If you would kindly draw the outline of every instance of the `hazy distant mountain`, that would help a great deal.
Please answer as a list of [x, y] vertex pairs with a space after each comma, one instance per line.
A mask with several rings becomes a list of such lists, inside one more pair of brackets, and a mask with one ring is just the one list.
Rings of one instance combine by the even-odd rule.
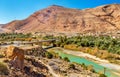
[[8, 29], [12, 31], [19, 32], [70, 32], [68, 33], [77, 32], [81, 32], [79, 33], [86, 32], [102, 32], [113, 31], [120, 30], [120, 4], [112, 4], [108, 5], [100, 6], [99, 7], [87, 9], [83, 10], [73, 9], [63, 7], [54, 5], [42, 10], [36, 12], [24, 20], [16, 20], [9, 23], [3, 26], [3, 28]]
[[0, 33], [10, 32], [12, 31], [6, 28], [1, 28], [5, 25], [4, 24], [0, 24]]
[[0, 24], [0, 26], [4, 26], [4, 24]]
[[4, 32], [2, 28], [1, 28], [3, 25], [4, 24], [0, 24], [0, 29], [0, 33]]

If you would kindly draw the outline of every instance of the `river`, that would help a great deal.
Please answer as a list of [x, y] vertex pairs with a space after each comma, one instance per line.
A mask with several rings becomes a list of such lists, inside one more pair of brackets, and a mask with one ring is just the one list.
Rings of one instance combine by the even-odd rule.
[[59, 55], [60, 56], [63, 58], [66, 57], [71, 61], [69, 62], [75, 62], [80, 64], [84, 64], [83, 63], [88, 66], [88, 65], [92, 65], [95, 71], [99, 73], [103, 73], [105, 68], [105, 75], [108, 77], [120, 77], [120, 75], [117, 74], [118, 72], [109, 68], [107, 68], [101, 65], [89, 60], [82, 57], [77, 56], [70, 54], [68, 54], [60, 50], [56, 49], [55, 52], [57, 52]]

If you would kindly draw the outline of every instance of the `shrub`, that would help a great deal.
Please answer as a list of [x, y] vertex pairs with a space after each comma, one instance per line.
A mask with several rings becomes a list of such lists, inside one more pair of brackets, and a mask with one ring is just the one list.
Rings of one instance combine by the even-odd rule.
[[68, 62], [70, 62], [70, 60], [66, 57], [64, 57], [64, 60]]
[[104, 74], [100, 74], [99, 77], [108, 77]]
[[87, 70], [92, 71], [90, 72], [95, 72], [95, 70], [94, 70], [92, 65], [88, 65], [90, 66], [87, 66]]
[[51, 50], [52, 51], [48, 51], [54, 56], [52, 57], [59, 58], [59, 54]]
[[69, 68], [74, 69], [75, 69], [75, 65], [74, 64], [70, 64], [69, 67]]
[[80, 50], [77, 45], [73, 44], [68, 44], [70, 45], [64, 45], [64, 48], [67, 49], [74, 50], [78, 50], [76, 51]]
[[87, 70], [87, 66], [83, 63], [80, 65], [86, 70]]
[[49, 57], [49, 59], [53, 58], [53, 56], [50, 52], [46, 52], [45, 54], [48, 59]]

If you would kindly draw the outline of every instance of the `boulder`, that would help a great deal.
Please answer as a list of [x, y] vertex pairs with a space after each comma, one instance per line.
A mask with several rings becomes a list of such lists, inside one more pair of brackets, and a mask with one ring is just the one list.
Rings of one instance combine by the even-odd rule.
[[24, 61], [24, 50], [14, 46], [9, 46], [7, 49], [6, 53], [5, 51], [5, 56], [8, 60], [9, 58], [10, 66], [12, 66], [15, 68], [18, 68], [22, 70], [23, 69]]

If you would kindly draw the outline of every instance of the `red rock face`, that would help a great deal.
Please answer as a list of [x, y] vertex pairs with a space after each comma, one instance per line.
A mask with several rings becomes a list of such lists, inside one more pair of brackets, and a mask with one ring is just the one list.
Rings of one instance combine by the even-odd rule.
[[79, 33], [86, 32], [104, 32], [111, 31], [115, 30], [115, 31], [120, 29], [120, 5], [118, 4], [113, 4], [109, 5], [101, 6], [95, 8], [82, 10], [74, 9], [65, 8], [60, 6], [51, 6], [47, 8], [36, 12], [26, 19], [24, 20], [19, 20], [13, 21], [9, 23], [2, 27], [8, 29], [15, 32], [58, 32], [56, 33], [63, 32], [67, 32], [76, 33], [81, 32]]

